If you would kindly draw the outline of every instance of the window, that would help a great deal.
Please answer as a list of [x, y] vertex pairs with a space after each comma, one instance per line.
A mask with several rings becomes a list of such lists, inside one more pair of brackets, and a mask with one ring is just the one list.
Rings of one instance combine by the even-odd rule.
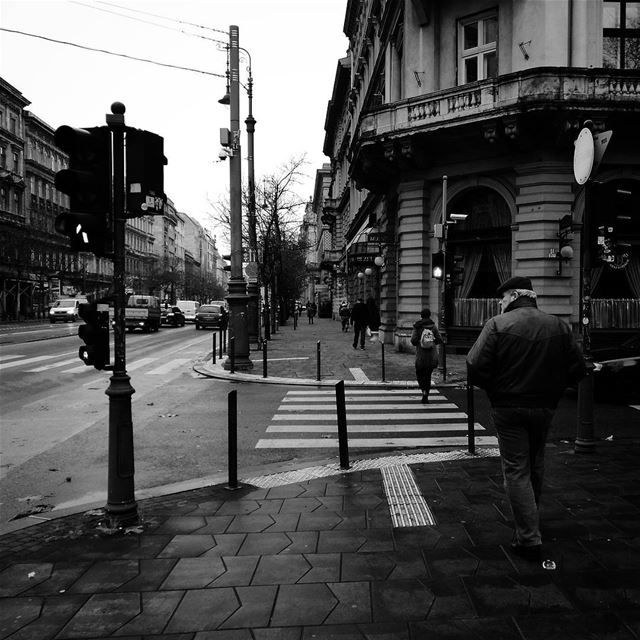
[[460, 85], [498, 76], [497, 42], [498, 30], [497, 16], [493, 14], [483, 14], [482, 16], [461, 20], [459, 27], [459, 49], [458, 72]]
[[603, 67], [617, 69], [640, 69], [640, 2], [623, 0], [604, 0], [603, 5]]

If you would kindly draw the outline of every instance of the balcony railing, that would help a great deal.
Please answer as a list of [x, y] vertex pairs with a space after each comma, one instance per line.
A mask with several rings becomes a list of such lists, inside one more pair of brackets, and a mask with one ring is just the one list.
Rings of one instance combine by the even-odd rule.
[[360, 135], [366, 137], [434, 126], [441, 126], [449, 121], [454, 122], [460, 118], [481, 120], [496, 116], [496, 110], [504, 117], [520, 111], [526, 101], [528, 111], [546, 107], [551, 102], [563, 102], [574, 103], [598, 101], [605, 101], [612, 105], [618, 103], [640, 102], [640, 72], [597, 69], [581, 69], [558, 67], [543, 67], [510, 74], [393, 103], [363, 116], [360, 125]]

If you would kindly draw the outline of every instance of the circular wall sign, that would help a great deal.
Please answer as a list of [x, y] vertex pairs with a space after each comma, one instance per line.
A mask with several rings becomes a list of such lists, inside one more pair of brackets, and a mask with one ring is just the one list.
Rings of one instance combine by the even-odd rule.
[[578, 184], [583, 185], [589, 178], [593, 167], [594, 157], [594, 141], [591, 131], [585, 127], [580, 132], [575, 142], [573, 166], [574, 176]]

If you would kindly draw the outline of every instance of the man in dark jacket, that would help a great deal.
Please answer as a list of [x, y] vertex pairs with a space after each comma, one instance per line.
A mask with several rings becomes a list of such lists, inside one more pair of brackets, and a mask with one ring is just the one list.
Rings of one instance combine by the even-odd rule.
[[365, 344], [366, 329], [369, 324], [369, 316], [367, 307], [363, 301], [364, 300], [360, 297], [354, 305], [351, 311], [350, 321], [354, 328], [353, 348], [357, 350], [358, 341], [360, 341], [360, 349], [365, 350], [364, 342]]
[[[431, 386], [431, 378], [433, 370], [438, 366], [438, 353], [437, 346], [443, 342], [439, 332], [432, 318], [430, 309], [424, 308], [421, 312], [421, 319], [414, 324], [412, 335], [410, 341], [416, 348], [416, 352], [415, 367], [418, 384], [422, 392], [421, 403], [429, 403], [428, 398]], [[430, 330], [429, 340], [421, 345], [421, 339], [424, 329]]]
[[557, 404], [567, 386], [578, 382], [586, 373], [585, 363], [568, 324], [557, 317], [538, 310], [530, 277], [514, 277], [502, 283], [497, 292], [501, 300], [502, 314], [488, 320], [466, 358], [471, 383], [486, 390], [492, 406], [492, 417], [497, 431], [506, 492], [513, 513], [515, 534], [511, 547], [515, 553], [529, 560], [538, 560], [541, 556], [541, 537], [538, 511], [543, 478], [545, 442]]

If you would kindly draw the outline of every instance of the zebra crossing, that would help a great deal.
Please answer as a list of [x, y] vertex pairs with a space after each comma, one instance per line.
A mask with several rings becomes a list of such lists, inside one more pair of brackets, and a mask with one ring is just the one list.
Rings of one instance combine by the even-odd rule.
[[[456, 446], [467, 446], [468, 417], [466, 413], [436, 390], [431, 391], [428, 404], [422, 404], [420, 391], [413, 389], [386, 390], [364, 389], [346, 389], [345, 402], [349, 448], [384, 448]], [[291, 448], [323, 448], [338, 449], [335, 390], [292, 390], [286, 394], [266, 429], [264, 437], [258, 440], [256, 448], [270, 449]], [[476, 445], [497, 445], [497, 438], [487, 435], [484, 427], [478, 423], [474, 423]]]
[[[23, 373], [41, 373], [51, 371], [57, 375], [76, 374], [81, 372], [85, 373], [90, 370], [86, 365], [80, 363], [76, 353], [72, 358], [70, 354], [56, 355], [44, 355], [28, 357], [18, 354], [0, 356], [0, 373], [7, 371]], [[181, 367], [190, 362], [192, 358], [174, 358], [170, 359], [160, 356], [154, 357], [145, 357], [134, 359], [127, 363], [127, 372], [129, 372], [147, 367], [147, 370], [142, 372], [146, 375], [165, 375]]]

